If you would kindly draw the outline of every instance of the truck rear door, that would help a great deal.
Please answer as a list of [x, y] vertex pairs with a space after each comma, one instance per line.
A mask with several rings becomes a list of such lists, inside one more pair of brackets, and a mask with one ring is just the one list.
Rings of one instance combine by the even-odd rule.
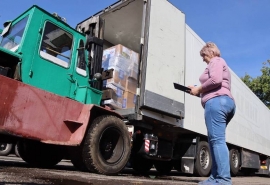
[[184, 115], [184, 93], [174, 89], [173, 82], [184, 84], [185, 58], [185, 15], [166, 0], [152, 0], [147, 2], [147, 8], [145, 28], [144, 45], [144, 55], [142, 59], [142, 83], [140, 93], [140, 106], [142, 109], [143, 114], [147, 114], [147, 109], [155, 110], [167, 114], [174, 116], [179, 117], [179, 114]]

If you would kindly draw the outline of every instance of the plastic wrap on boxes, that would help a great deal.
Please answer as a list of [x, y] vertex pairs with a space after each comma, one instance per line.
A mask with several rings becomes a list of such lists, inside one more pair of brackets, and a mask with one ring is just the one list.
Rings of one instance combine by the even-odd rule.
[[102, 68], [105, 70], [110, 69], [114, 69], [113, 76], [113, 78], [109, 79], [106, 81], [104, 81], [103, 86], [106, 86], [107, 83], [112, 83], [119, 87], [124, 88], [125, 88], [126, 84], [127, 77], [132, 75], [133, 76], [137, 78], [138, 70], [138, 59], [139, 57], [137, 53], [121, 45], [117, 45], [103, 51], [103, 53]]
[[111, 57], [110, 55], [106, 55], [104, 56], [103, 54], [102, 66], [105, 70], [107, 69], [114, 68], [114, 67], [119, 69], [120, 70], [124, 70], [122, 71], [128, 72], [130, 64], [129, 60], [127, 59], [122, 56], [117, 56]]
[[114, 109], [118, 109], [122, 108], [122, 103], [124, 91], [122, 88], [118, 87], [113, 84], [109, 83], [111, 84], [107, 84], [106, 87], [108, 89], [104, 90], [103, 91], [103, 95], [104, 93], [103, 99], [106, 99], [103, 102], [103, 104], [108, 106]]
[[114, 100], [115, 99], [110, 99], [108, 100], [104, 100], [104, 103], [103, 104], [108, 106], [113, 109], [121, 109], [122, 107], [122, 103]]
[[137, 80], [138, 70], [138, 62], [134, 62], [130, 63], [128, 71], [128, 77], [131, 77]]
[[117, 45], [103, 51], [102, 66], [105, 69], [107, 69], [111, 67], [116, 67], [122, 70], [127, 71], [130, 65], [134, 62], [138, 63], [138, 54], [135, 52], [121, 45]]
[[102, 83], [104, 83], [104, 87], [107, 83], [112, 83], [123, 88], [124, 88], [126, 83], [126, 79], [128, 75], [128, 63], [125, 58], [119, 57], [115, 57], [107, 59], [106, 59], [107, 61], [102, 62], [102, 68], [106, 70], [107, 69], [114, 69], [113, 74], [113, 78], [107, 80]]

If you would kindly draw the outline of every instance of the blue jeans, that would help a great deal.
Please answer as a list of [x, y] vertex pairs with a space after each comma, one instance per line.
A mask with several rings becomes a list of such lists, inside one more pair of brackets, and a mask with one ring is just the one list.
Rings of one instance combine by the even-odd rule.
[[210, 181], [214, 181], [221, 184], [231, 185], [232, 184], [231, 180], [230, 171], [229, 152], [226, 144], [225, 133], [226, 127], [235, 114], [235, 105], [234, 101], [229, 96], [223, 95], [225, 96], [219, 96], [208, 100], [205, 105], [205, 121], [207, 129], [208, 135], [208, 139], [212, 160], [211, 176], [209, 178]]

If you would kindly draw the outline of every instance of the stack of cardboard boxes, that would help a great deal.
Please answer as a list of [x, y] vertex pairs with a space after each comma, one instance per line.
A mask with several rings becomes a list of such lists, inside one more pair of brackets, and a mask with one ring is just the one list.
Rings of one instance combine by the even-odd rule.
[[139, 55], [135, 52], [119, 44], [119, 45], [114, 46], [103, 51], [102, 68], [105, 70], [110, 69], [114, 69], [113, 74], [113, 78], [104, 81], [103, 86], [103, 98], [104, 100], [102, 103], [115, 109], [120, 109], [131, 108], [135, 106], [136, 98], [137, 77], [138, 71], [138, 67]]

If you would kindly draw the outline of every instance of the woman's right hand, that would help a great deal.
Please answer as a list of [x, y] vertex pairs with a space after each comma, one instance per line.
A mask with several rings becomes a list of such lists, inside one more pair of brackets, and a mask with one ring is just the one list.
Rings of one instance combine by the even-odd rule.
[[202, 88], [201, 86], [187, 86], [191, 89], [190, 93], [191, 95], [198, 96], [200, 95]]

